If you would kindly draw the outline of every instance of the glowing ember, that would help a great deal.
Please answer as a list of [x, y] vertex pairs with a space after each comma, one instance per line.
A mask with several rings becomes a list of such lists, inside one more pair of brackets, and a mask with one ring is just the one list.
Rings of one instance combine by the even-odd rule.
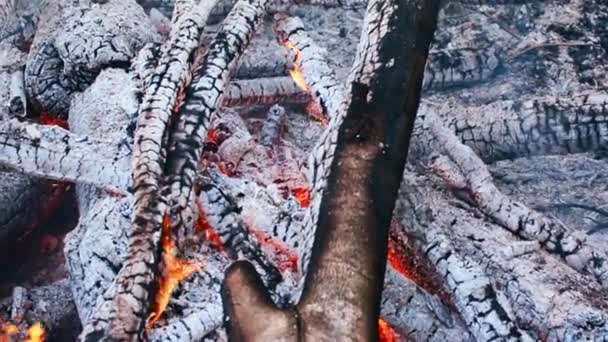
[[379, 341], [384, 342], [397, 342], [399, 336], [391, 326], [385, 321], [381, 319], [380, 318], [378, 322], [379, 332]]
[[173, 292], [181, 281], [185, 279], [202, 267], [201, 263], [192, 263], [177, 259], [174, 254], [175, 252], [175, 245], [171, 237], [169, 218], [166, 215], [163, 220], [162, 244], [163, 262], [164, 267], [158, 291], [157, 291], [153, 316], [150, 320], [147, 327], [149, 329], [153, 327], [167, 307]]
[[316, 101], [313, 100], [308, 103], [305, 108], [306, 112], [310, 114], [312, 118], [322, 123], [324, 127], [327, 127], [329, 123], [329, 120], [323, 111], [320, 104]]
[[294, 273], [298, 271], [298, 255], [288, 247], [284, 245], [280, 242], [274, 239], [263, 231], [252, 228], [252, 224], [248, 224], [248, 229], [261, 244], [262, 244], [263, 248], [269, 248], [273, 252], [269, 254], [274, 256], [278, 269], [283, 272], [288, 270], [294, 272]]
[[392, 267], [406, 278], [416, 282], [416, 275], [411, 268], [412, 268], [402, 255], [397, 251], [397, 247], [395, 242], [391, 239], [389, 239], [387, 260], [389, 261]]
[[310, 205], [311, 197], [310, 189], [302, 187], [297, 187], [299, 188], [293, 188], [291, 192], [298, 202], [300, 203], [301, 207], [306, 208]]
[[214, 128], [210, 129], [208, 134], [207, 141], [208, 143], [212, 143], [218, 145], [219, 145], [218, 138], [218, 132], [219, 132], [217, 128]]
[[[20, 333], [18, 327], [12, 324], [0, 324], [0, 342], [9, 342], [16, 341]], [[27, 330], [27, 338], [21, 341], [28, 342], [44, 342], [46, 333], [44, 328], [41, 323], [36, 323]]]
[[286, 39], [283, 43], [291, 50], [295, 52], [294, 69], [289, 71], [290, 75], [298, 87], [305, 91], [310, 90], [306, 82], [303, 74], [300, 68], [301, 60], [301, 52], [294, 44], [287, 40]]
[[42, 112], [40, 115], [40, 123], [44, 124], [45, 125], [51, 125], [58, 126], [65, 129], [69, 129], [69, 127], [67, 121], [63, 119], [61, 119], [46, 112]]
[[29, 339], [25, 340], [28, 342], [43, 342], [45, 339], [45, 330], [43, 326], [39, 323], [35, 323], [33, 326], [28, 329], [28, 331]]
[[185, 92], [186, 91], [180, 90], [177, 96], [173, 110], [173, 113], [178, 113], [185, 102], [186, 95]]
[[0, 325], [0, 342], [6, 342], [11, 341], [14, 339], [12, 337], [18, 334], [19, 332], [18, 328], [14, 325], [10, 324], [4, 324]]
[[208, 222], [205, 212], [201, 203], [197, 199], [197, 204], [199, 211], [199, 215], [196, 222], [195, 229], [200, 232], [204, 232], [207, 240], [215, 247], [221, 252], [224, 251], [224, 245], [220, 236], [219, 235]]

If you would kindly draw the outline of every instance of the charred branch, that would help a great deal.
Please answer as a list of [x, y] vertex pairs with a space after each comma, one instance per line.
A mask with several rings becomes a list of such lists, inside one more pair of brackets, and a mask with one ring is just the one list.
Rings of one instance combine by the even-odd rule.
[[[305, 248], [302, 264], [304, 271], [310, 265], [301, 301], [295, 308], [282, 311], [275, 308], [252, 268], [240, 264], [227, 271], [225, 298], [226, 309], [231, 318], [231, 335], [237, 339], [266, 339], [270, 338], [328, 340], [347, 338], [353, 340], [373, 340], [377, 338], [377, 323], [380, 307], [380, 291], [383, 280], [388, 228], [406, 158], [408, 143], [419, 101], [423, 72], [439, 9], [438, 2], [424, 1], [378, 3], [371, 1], [368, 5], [368, 10], [356, 60], [348, 84], [349, 97], [342, 105], [313, 153], [310, 165], [314, 176], [310, 179], [313, 193], [313, 202], [302, 232], [312, 250], [312, 254]], [[339, 279], [348, 276], [350, 280], [349, 290], [341, 288]], [[380, 168], [385, 173], [380, 178], [375, 174]], [[404, 93], [408, 95], [405, 100], [398, 95]], [[385, 179], [382, 183], [374, 183], [379, 178]], [[265, 317], [269, 319], [259, 320], [252, 317]], [[400, 141], [391, 140], [398, 135]]]

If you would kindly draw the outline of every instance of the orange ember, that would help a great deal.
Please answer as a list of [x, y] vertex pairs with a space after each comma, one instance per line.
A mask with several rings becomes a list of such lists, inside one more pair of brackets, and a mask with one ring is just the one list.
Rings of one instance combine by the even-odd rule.
[[279, 241], [276, 240], [264, 232], [253, 228], [249, 225], [249, 230], [255, 237], [263, 246], [271, 249], [276, 259], [278, 267], [280, 271], [285, 271], [289, 270], [295, 273], [298, 271], [298, 258], [297, 254]]
[[208, 134], [207, 142], [210, 143], [218, 144], [218, 129], [216, 128], [211, 128]]
[[379, 341], [384, 342], [397, 342], [398, 340], [398, 336], [399, 336], [391, 326], [385, 321], [381, 319], [380, 318], [378, 322], [379, 332]]
[[12, 337], [18, 334], [19, 332], [18, 328], [14, 325], [10, 324], [4, 324], [0, 325], [0, 342], [7, 342], [15, 340]]
[[389, 261], [393, 268], [401, 274], [406, 278], [416, 282], [417, 275], [413, 272], [410, 264], [405, 258], [397, 249], [396, 243], [391, 239], [389, 239], [387, 260]]
[[305, 91], [310, 90], [305, 79], [302, 71], [300, 67], [302, 57], [300, 49], [294, 44], [287, 40], [282, 43], [285, 45], [291, 50], [295, 52], [294, 69], [289, 71], [290, 75], [298, 87]]
[[310, 205], [311, 199], [311, 194], [309, 189], [304, 187], [300, 187], [296, 188], [293, 188], [291, 192], [298, 202], [300, 203], [301, 207], [306, 208]]
[[[18, 327], [12, 324], [0, 324], [0, 342], [9, 342], [16, 341], [20, 334]], [[28, 342], [44, 342], [46, 333], [44, 328], [41, 323], [36, 323], [27, 330], [27, 338], [21, 341]]]
[[220, 236], [219, 235], [208, 222], [206, 215], [201, 203], [197, 199], [197, 204], [199, 211], [199, 215], [197, 219], [195, 229], [200, 232], [205, 232], [205, 238], [215, 247], [221, 252], [224, 251], [224, 245]]
[[58, 126], [65, 129], [69, 129], [69, 127], [67, 121], [63, 119], [54, 116], [49, 113], [43, 111], [40, 115], [40, 123], [44, 124], [45, 125], [51, 125]]
[[181, 90], [180, 91], [177, 96], [176, 101], [173, 108], [173, 113], [178, 113], [185, 102], [186, 95], [185, 91]]
[[328, 127], [329, 121], [327, 117], [323, 111], [319, 103], [315, 100], [313, 100], [308, 103], [305, 108], [306, 112], [310, 114], [312, 118], [320, 122], [324, 127]]
[[181, 281], [185, 279], [202, 267], [201, 263], [193, 263], [177, 259], [174, 254], [175, 252], [175, 245], [171, 237], [169, 218], [166, 215], [163, 220], [162, 242], [163, 266], [164, 264], [163, 274], [161, 278], [159, 288], [157, 292], [154, 311], [153, 315], [148, 324], [147, 328], [150, 329], [158, 320], [167, 307], [173, 292]]

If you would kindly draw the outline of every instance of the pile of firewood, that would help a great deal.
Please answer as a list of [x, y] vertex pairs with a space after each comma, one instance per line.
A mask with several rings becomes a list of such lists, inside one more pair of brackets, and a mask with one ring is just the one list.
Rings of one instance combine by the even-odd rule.
[[[458, 0], [441, 4], [436, 0], [305, 0], [102, 0], [0, 0], [0, 242], [9, 244], [44, 226], [60, 204], [66, 184], [74, 184], [78, 223], [63, 241], [67, 279], [36, 288], [15, 287], [11, 296], [0, 303], [0, 339], [40, 338], [40, 321], [48, 338], [79, 338], [85, 341], [146, 339], [163, 341], [312, 339], [451, 341], [531, 340], [570, 341], [608, 339], [608, 250], [605, 236], [585, 234], [581, 221], [570, 213], [559, 217], [524, 193], [529, 185], [508, 186], [504, 170], [545, 167], [558, 169], [572, 160], [590, 166], [586, 175], [588, 203], [571, 206], [605, 216], [601, 201], [608, 199], [604, 161], [594, 159], [608, 144], [608, 81], [602, 63], [608, 55], [608, 32], [601, 22], [608, 18], [608, 6], [599, 1], [543, 2]], [[560, 181], [549, 175], [535, 187], [559, 192]]]

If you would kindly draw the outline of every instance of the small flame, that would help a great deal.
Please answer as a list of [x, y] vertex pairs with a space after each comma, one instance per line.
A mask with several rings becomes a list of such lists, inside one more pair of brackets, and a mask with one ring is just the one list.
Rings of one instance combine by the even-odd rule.
[[168, 215], [163, 218], [163, 231], [162, 238], [163, 260], [164, 268], [159, 287], [156, 296], [155, 306], [153, 315], [147, 326], [148, 330], [153, 327], [167, 307], [173, 292], [181, 281], [185, 279], [202, 267], [201, 263], [193, 263], [177, 259], [174, 254], [175, 250], [175, 246], [174, 242], [171, 238], [170, 225]]
[[36, 323], [28, 329], [29, 340], [28, 338], [25, 342], [41, 342], [45, 341], [45, 330], [41, 323]]
[[286, 39], [283, 43], [291, 50], [295, 53], [294, 68], [293, 70], [289, 70], [290, 75], [298, 87], [305, 91], [309, 91], [309, 88], [305, 79], [302, 71], [300, 67], [302, 57], [300, 48], [299, 50], [296, 45], [287, 40]]
[[300, 204], [302, 208], [306, 208], [309, 207], [311, 200], [311, 194], [309, 189], [304, 187], [299, 187], [292, 189], [291, 193], [296, 199]]
[[210, 129], [208, 134], [207, 141], [208, 143], [212, 143], [218, 145], [218, 130], [217, 128], [213, 128], [211, 129]]
[[379, 341], [384, 342], [397, 342], [399, 336], [395, 331], [390, 325], [390, 324], [385, 321], [381, 319], [380, 318], [378, 322], [379, 334]]
[[2, 324], [0, 327], [0, 342], [6, 342], [14, 340], [11, 338], [19, 333], [19, 329], [14, 325], [10, 324]]

